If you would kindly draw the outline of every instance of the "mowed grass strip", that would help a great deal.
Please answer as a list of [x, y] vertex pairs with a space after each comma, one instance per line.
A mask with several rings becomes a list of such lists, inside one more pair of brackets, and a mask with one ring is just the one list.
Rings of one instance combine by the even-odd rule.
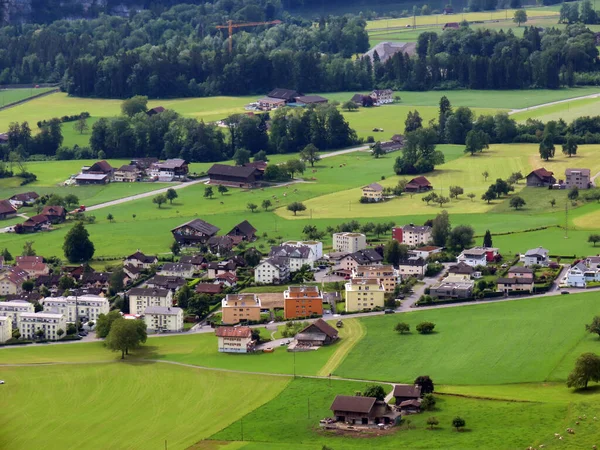
[[343, 331], [341, 334], [343, 338], [336, 347], [336, 350], [327, 362], [317, 374], [321, 376], [327, 376], [334, 373], [336, 368], [340, 365], [348, 353], [365, 335], [365, 329], [361, 322], [355, 319], [349, 319], [343, 320]]
[[[419, 375], [428, 374], [439, 384], [495, 384], [544, 381], [550, 379], [566, 379], [566, 370], [555, 372], [556, 366], [572, 368], [574, 361], [579, 354], [575, 349], [582, 342], [598, 340], [586, 332], [584, 327], [598, 311], [597, 303], [598, 293], [550, 296], [488, 304], [419, 311], [361, 319], [368, 333], [346, 357], [336, 374], [343, 377], [405, 382], [411, 383]], [[436, 323], [435, 334], [421, 335], [414, 329], [422, 320]], [[410, 323], [411, 334], [400, 335], [392, 330], [397, 322]]]
[[31, 97], [42, 94], [56, 88], [24, 88], [22, 89], [4, 89], [0, 90], [0, 107], [3, 107], [19, 101], [24, 100]]
[[0, 447], [13, 450], [77, 448], [81, 446], [94, 449], [183, 449], [214, 433], [273, 398], [285, 387], [289, 380], [279, 377], [266, 377], [213, 372], [162, 364], [115, 363], [99, 365], [0, 368], [0, 377], [7, 383], [2, 386], [3, 424], [0, 430]]
[[[333, 416], [329, 408], [336, 395], [353, 395], [357, 391], [364, 389], [365, 384], [354, 382], [300, 379], [294, 381], [274, 399], [243, 418], [244, 440], [251, 443], [243, 449], [306, 449], [316, 450], [326, 445], [337, 450], [373, 448], [382, 449], [412, 448], [439, 449], [448, 448], [471, 449], [487, 448], [504, 449], [525, 448], [530, 445], [551, 444], [555, 430], [562, 430], [571, 423], [564, 420], [573, 418], [573, 412], [582, 410], [577, 406], [569, 408], [568, 403], [552, 404], [534, 402], [522, 403], [508, 401], [486, 400], [437, 395], [436, 410], [410, 416], [411, 429], [402, 428], [394, 430], [391, 434], [365, 436], [358, 434], [343, 436], [321, 431], [318, 426], [319, 419]], [[241, 441], [241, 425], [240, 420], [210, 438], [217, 441]], [[598, 425], [590, 420], [586, 427], [585, 443], [591, 442], [598, 434]], [[466, 419], [467, 431], [458, 433], [451, 426], [452, 419], [458, 415]], [[429, 416], [435, 416], [439, 421], [439, 425], [435, 431], [429, 430], [426, 421]], [[599, 410], [598, 405], [588, 409], [588, 414]]]
[[[582, 98], [546, 106], [530, 110], [519, 112], [511, 115], [511, 118], [519, 122], [524, 122], [529, 118], [543, 121], [543, 122], [563, 120], [569, 123], [577, 118], [585, 116], [593, 116], [598, 115], [598, 108], [600, 105], [600, 98]], [[600, 89], [593, 93], [600, 93]]]

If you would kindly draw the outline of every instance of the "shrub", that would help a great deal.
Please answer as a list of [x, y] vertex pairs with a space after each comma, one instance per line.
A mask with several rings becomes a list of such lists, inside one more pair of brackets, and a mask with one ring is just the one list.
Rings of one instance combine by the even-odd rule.
[[436, 401], [435, 397], [430, 393], [423, 395], [423, 397], [421, 403], [421, 409], [424, 410], [431, 410], [435, 409]]
[[417, 332], [421, 334], [431, 334], [435, 328], [435, 324], [431, 322], [420, 322], [416, 327]]

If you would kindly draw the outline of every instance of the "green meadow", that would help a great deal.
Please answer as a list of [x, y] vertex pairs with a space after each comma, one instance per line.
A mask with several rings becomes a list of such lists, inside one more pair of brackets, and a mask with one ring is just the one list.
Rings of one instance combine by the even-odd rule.
[[0, 89], [0, 108], [29, 98], [49, 91], [55, 88], [24, 88], [20, 89]]

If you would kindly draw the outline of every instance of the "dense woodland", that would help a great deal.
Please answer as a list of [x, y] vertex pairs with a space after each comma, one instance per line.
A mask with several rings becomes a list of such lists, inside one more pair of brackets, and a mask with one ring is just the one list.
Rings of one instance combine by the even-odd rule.
[[[21, 25], [0, 28], [0, 84], [59, 82], [69, 94], [86, 97], [123, 98], [144, 94], [152, 98], [220, 95], [263, 94], [275, 87], [293, 88], [301, 92], [351, 91], [378, 88], [425, 90], [438, 88], [507, 89], [538, 87], [552, 88], [579, 83], [599, 83], [595, 35], [581, 24], [573, 24], [564, 30], [528, 28], [521, 39], [511, 32], [464, 28], [441, 33], [424, 32], [419, 37], [416, 55], [397, 54], [383, 64], [376, 58], [351, 58], [368, 50], [368, 37], [363, 19], [355, 16], [324, 19], [317, 23], [278, 15], [278, 8], [271, 8], [261, 0], [249, 2], [220, 2], [198, 5], [178, 5], [159, 15], [150, 10], [141, 11], [130, 19], [106, 16], [91, 20], [58, 21], [48, 25]], [[234, 34], [233, 54], [229, 54], [227, 40], [215, 27], [231, 17], [242, 20], [284, 19], [284, 23], [276, 26], [247, 28]]]

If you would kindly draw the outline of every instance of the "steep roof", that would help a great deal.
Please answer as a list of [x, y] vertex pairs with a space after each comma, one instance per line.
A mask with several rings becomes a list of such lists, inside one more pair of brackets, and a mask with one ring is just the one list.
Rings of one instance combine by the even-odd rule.
[[66, 211], [64, 207], [60, 206], [45, 206], [42, 211], [40, 215], [53, 216], [62, 216], [66, 214]]
[[165, 263], [163, 266], [162, 270], [165, 271], [186, 272], [194, 269], [192, 264], [180, 263]]
[[235, 166], [220, 164], [215, 164], [208, 170], [207, 174], [210, 176], [222, 176], [237, 177], [246, 179], [260, 171], [256, 167], [248, 166]]
[[200, 265], [204, 263], [206, 260], [203, 255], [185, 255], [180, 257], [180, 263], [196, 265]]
[[118, 170], [118, 171], [123, 172], [135, 172], [139, 170], [137, 166], [128, 164], [130, 165], [122, 165]]
[[419, 176], [410, 180], [407, 184], [414, 184], [423, 187], [431, 186], [431, 184], [427, 178], [423, 176]]
[[28, 278], [28, 273], [21, 269], [17, 267], [11, 267], [5, 271], [0, 273], [0, 277], [6, 276], [7, 279], [14, 284], [19, 286]]
[[317, 320], [300, 331], [300, 333], [303, 333], [313, 326], [320, 330], [324, 334], [333, 339], [338, 336], [338, 331], [321, 318]]
[[550, 181], [551, 178], [553, 178], [553, 172], [549, 171], [544, 168], [538, 168], [529, 173], [527, 176], [528, 177], [533, 174], [534, 175], [538, 178], [543, 181]]
[[143, 263], [153, 263], [157, 261], [157, 257], [155, 256], [149, 256], [144, 254], [138, 250], [133, 254], [132, 254], [125, 258], [127, 260], [136, 260]]
[[185, 160], [180, 158], [175, 158], [173, 159], [168, 159], [158, 165], [162, 168], [171, 169], [181, 168], [187, 164]]
[[333, 411], [339, 411], [361, 413], [367, 414], [370, 413], [377, 400], [375, 397], [352, 396], [337, 395], [330, 408]]
[[13, 196], [9, 199], [23, 202], [34, 200], [38, 198], [39, 198], [39, 196], [36, 192], [30, 191], [31, 192], [27, 192], [13, 195]]
[[255, 234], [257, 230], [246, 220], [244, 220], [238, 224], [233, 227], [232, 230], [227, 233], [227, 235], [235, 234], [236, 230], [237, 230], [246, 236], [251, 236]]
[[548, 250], [542, 247], [536, 247], [538, 248], [528, 250], [525, 254], [525, 256], [547, 256], [549, 252]]
[[17, 211], [15, 207], [11, 204], [9, 200], [0, 200], [0, 214], [16, 214]]
[[215, 331], [215, 335], [218, 337], [229, 337], [246, 338], [250, 338], [252, 334], [250, 327], [242, 326], [234, 327], [224, 326], [220, 326]]
[[450, 266], [448, 270], [451, 273], [470, 275], [474, 272], [474, 268], [467, 264], [461, 261], [457, 264]]
[[383, 187], [379, 184], [377, 183], [372, 183], [362, 188], [364, 189], [368, 188], [373, 190], [379, 192], [383, 191]]
[[107, 161], [103, 160], [95, 163], [88, 169], [88, 172], [100, 171], [103, 173], [107, 173], [112, 171], [113, 169], [111, 165], [107, 162]]
[[302, 95], [298, 92], [294, 90], [281, 88], [276, 88], [267, 94], [267, 96], [273, 98], [282, 99], [288, 101], [300, 96]]
[[219, 228], [207, 222], [200, 219], [194, 219], [183, 224], [171, 230], [174, 231], [186, 226], [187, 226], [193, 229], [206, 235], [212, 236], [218, 232]]
[[305, 259], [309, 257], [311, 252], [311, 248], [307, 246], [303, 245], [298, 246], [284, 245], [279, 246], [273, 246], [269, 254], [270, 257], [277, 257], [298, 258]]
[[354, 253], [350, 254], [350, 257], [356, 261], [360, 265], [366, 265], [370, 263], [383, 261], [383, 257], [379, 253], [373, 249], [363, 249], [365, 250], [360, 250]]
[[410, 397], [419, 398], [421, 394], [421, 387], [418, 385], [394, 385], [393, 396], [396, 397]]

